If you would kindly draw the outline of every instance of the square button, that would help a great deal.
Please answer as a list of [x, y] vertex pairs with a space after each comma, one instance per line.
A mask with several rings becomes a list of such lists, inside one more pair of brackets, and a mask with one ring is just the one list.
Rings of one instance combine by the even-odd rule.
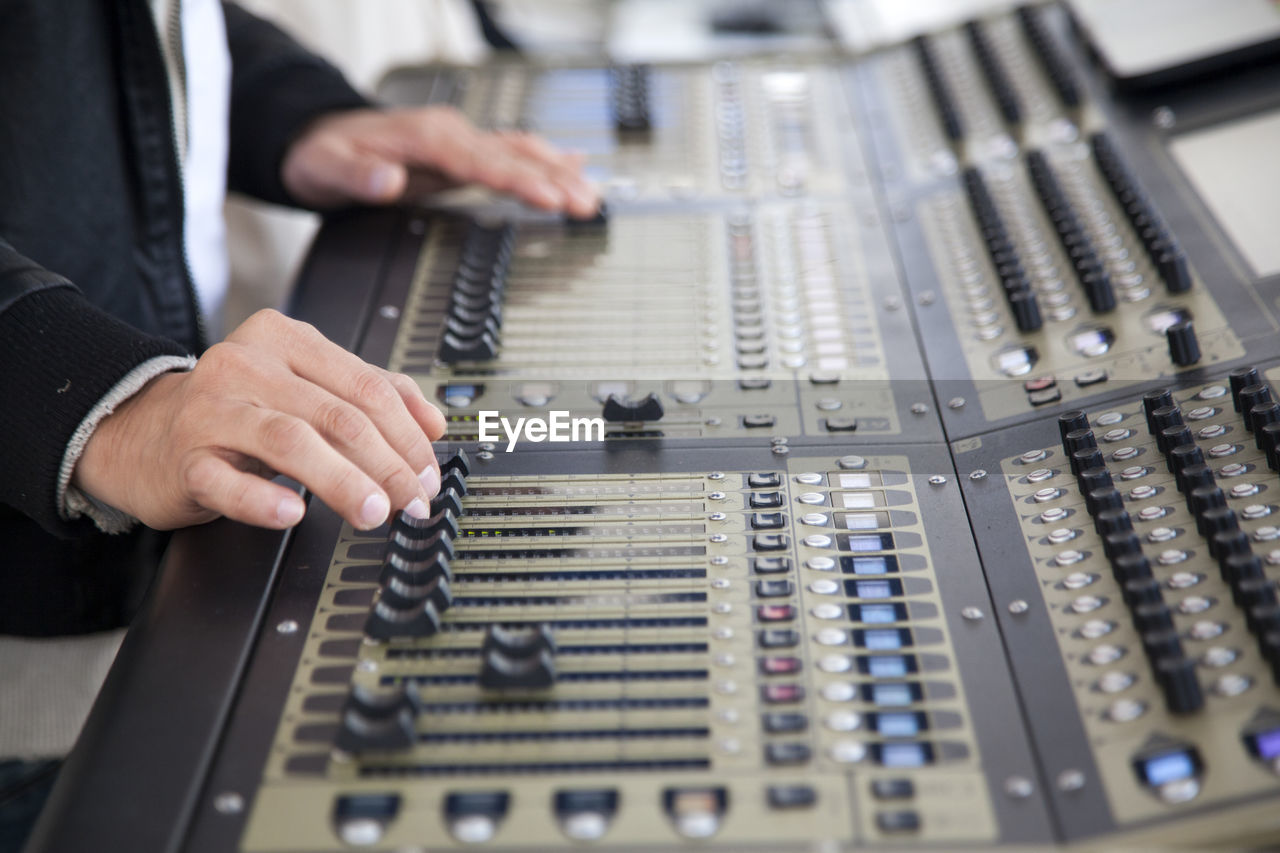
[[804, 688], [798, 684], [787, 683], [789, 684], [766, 684], [761, 687], [761, 698], [763, 703], [771, 705], [794, 704], [803, 701], [805, 694]]
[[776, 785], [767, 787], [766, 794], [767, 805], [773, 809], [786, 809], [811, 808], [816, 802], [817, 796], [815, 791], [812, 787], [805, 785]]
[[788, 579], [777, 579], [759, 580], [756, 584], [756, 593], [760, 598], [785, 597], [792, 595], [794, 591], [794, 584]]
[[747, 428], [762, 428], [773, 427], [776, 423], [776, 417], [768, 414], [757, 414], [753, 415], [744, 415], [742, 418], [742, 425]]
[[800, 658], [791, 656], [766, 656], [760, 658], [758, 662], [761, 673], [765, 675], [788, 675], [800, 672], [802, 668], [802, 662]]
[[752, 473], [748, 475], [747, 480], [748, 487], [753, 489], [760, 488], [778, 488], [781, 484], [781, 477], [779, 473], [775, 472], [765, 472], [761, 473]]
[[767, 629], [759, 632], [757, 636], [758, 647], [766, 649], [789, 648], [798, 645], [799, 639], [799, 633], [792, 629]]
[[789, 573], [792, 569], [790, 558], [784, 557], [756, 557], [751, 561], [754, 572], [758, 574], [770, 574]]
[[811, 748], [805, 743], [770, 743], [765, 746], [765, 761], [771, 765], [794, 765], [806, 763], [811, 759]]
[[749, 498], [749, 507], [759, 509], [777, 508], [783, 506], [783, 498], [780, 492], [761, 492], [757, 493], [752, 493]]
[[886, 833], [894, 833], [915, 832], [919, 830], [921, 823], [919, 813], [913, 810], [903, 810], [888, 812], [879, 812], [876, 816], [876, 824], [880, 831]]
[[789, 547], [789, 539], [786, 535], [778, 534], [760, 534], [752, 537], [752, 545], [754, 550], [758, 552], [785, 550]]
[[750, 525], [753, 529], [779, 529], [785, 527], [787, 520], [787, 516], [783, 513], [779, 512], [771, 513], [758, 513], [751, 514]]
[[757, 618], [760, 622], [781, 622], [794, 620], [796, 616], [796, 608], [789, 604], [771, 604], [758, 607], [756, 612]]
[[915, 796], [914, 782], [907, 778], [889, 778], [887, 779], [874, 779], [871, 784], [871, 791], [874, 798], [878, 800], [894, 800], [909, 799]]
[[789, 733], [795, 733], [805, 731], [808, 727], [808, 719], [804, 714], [789, 712], [772, 712], [762, 715], [762, 727], [765, 732], [770, 734]]

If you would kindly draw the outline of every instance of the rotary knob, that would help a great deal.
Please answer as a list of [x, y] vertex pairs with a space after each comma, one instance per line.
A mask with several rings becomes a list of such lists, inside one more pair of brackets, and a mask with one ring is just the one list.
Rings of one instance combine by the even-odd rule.
[[1166, 335], [1169, 354], [1172, 362], [1179, 367], [1184, 367], [1192, 365], [1200, 361], [1201, 353], [1193, 322], [1189, 320], [1183, 320], [1169, 326], [1166, 330]]
[[1228, 376], [1234, 407], [1237, 412], [1248, 411], [1242, 408], [1240, 393], [1245, 388], [1260, 383], [1261, 379], [1258, 369], [1252, 366], [1232, 370]]
[[1204, 696], [1197, 678], [1194, 661], [1183, 656], [1160, 658], [1154, 665], [1156, 679], [1161, 689], [1167, 710], [1175, 714], [1189, 714], [1200, 710], [1204, 705]]

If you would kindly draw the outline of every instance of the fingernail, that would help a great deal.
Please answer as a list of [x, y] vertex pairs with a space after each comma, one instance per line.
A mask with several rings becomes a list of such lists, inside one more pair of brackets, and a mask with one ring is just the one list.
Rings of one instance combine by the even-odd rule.
[[549, 182], [542, 181], [537, 184], [537, 195], [541, 197], [548, 205], [555, 207], [559, 207], [563, 205], [565, 200], [564, 193], [554, 185]]
[[419, 475], [419, 480], [428, 497], [433, 497], [439, 493], [441, 485], [441, 480], [439, 471], [435, 467], [429, 466]]
[[390, 511], [390, 505], [387, 497], [379, 493], [375, 493], [368, 496], [361, 507], [360, 518], [366, 529], [371, 529], [377, 527], [386, 521]]
[[427, 519], [430, 515], [430, 510], [428, 505], [420, 498], [415, 498], [405, 507], [404, 512], [411, 517], [417, 519]]
[[296, 496], [289, 496], [281, 499], [277, 507], [277, 519], [280, 524], [286, 527], [291, 527], [299, 523], [305, 512], [305, 504]]
[[385, 198], [392, 194], [399, 179], [399, 168], [390, 164], [383, 164], [376, 167], [369, 176], [369, 190], [371, 195], [376, 198]]
[[599, 209], [599, 196], [591, 187], [577, 187], [572, 192], [573, 198], [578, 205], [583, 208], [588, 208], [593, 212]]

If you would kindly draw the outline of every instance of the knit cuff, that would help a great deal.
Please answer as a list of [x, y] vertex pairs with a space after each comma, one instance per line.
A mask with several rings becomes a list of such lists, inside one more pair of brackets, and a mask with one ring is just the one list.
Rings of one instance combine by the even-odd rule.
[[123, 377], [95, 406], [78, 426], [67, 446], [59, 471], [56, 498], [60, 517], [71, 522], [86, 514], [105, 533], [115, 534], [127, 532], [138, 520], [134, 517], [101, 501], [70, 484], [74, 469], [99, 423], [121, 404], [135, 395], [151, 380], [164, 373], [175, 371], [190, 371], [196, 363], [195, 356], [158, 356], [139, 365]]

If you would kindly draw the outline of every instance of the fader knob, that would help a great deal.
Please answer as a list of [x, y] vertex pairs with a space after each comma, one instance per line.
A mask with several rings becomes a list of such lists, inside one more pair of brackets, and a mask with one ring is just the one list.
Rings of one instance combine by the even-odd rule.
[[1067, 433], [1079, 430], [1089, 430], [1089, 422], [1087, 413], [1080, 410], [1073, 410], [1061, 414], [1058, 418], [1058, 424], [1060, 432], [1060, 438], [1065, 439]]
[[1129, 531], [1133, 529], [1132, 519], [1127, 511], [1123, 509], [1107, 509], [1095, 515], [1095, 527], [1100, 536], [1104, 537], [1117, 532]]
[[1248, 413], [1249, 428], [1254, 432], [1256, 445], [1259, 450], [1266, 450], [1266, 438], [1263, 432], [1266, 426], [1280, 421], [1280, 403], [1270, 401], [1253, 406]]
[[1189, 366], [1198, 362], [1202, 356], [1192, 320], [1184, 320], [1169, 326], [1166, 330], [1166, 335], [1170, 357], [1174, 364], [1181, 367]]
[[1194, 660], [1180, 656], [1159, 658], [1154, 666], [1156, 678], [1164, 697], [1166, 707], [1171, 713], [1178, 714], [1194, 713], [1204, 706], [1204, 696], [1197, 678]]
[[1036, 295], [1031, 290], [1023, 290], [1008, 294], [1007, 301], [1012, 313], [1018, 330], [1025, 333], [1038, 330], [1043, 326], [1043, 322]]
[[[465, 451], [460, 449], [449, 458], [440, 463], [440, 469], [442, 478], [448, 473], [455, 470], [463, 480], [471, 473], [471, 468], [468, 455]], [[465, 490], [461, 494], [465, 495]]]
[[1238, 396], [1241, 412], [1245, 414], [1245, 426], [1247, 430], [1252, 431], [1252, 424], [1247, 416], [1254, 407], [1272, 400], [1270, 386], [1258, 383], [1242, 388]]
[[1101, 452], [1097, 447], [1082, 447], [1069, 455], [1072, 474], [1078, 475], [1082, 471], [1104, 466], [1104, 461]]
[[353, 686], [344, 705], [339, 730], [333, 746], [342, 752], [356, 754], [374, 750], [407, 749], [413, 745], [415, 738], [415, 720], [420, 710], [420, 701], [416, 690], [403, 681], [398, 687], [388, 690], [375, 691], [360, 685]]
[[1192, 286], [1192, 279], [1190, 274], [1186, 256], [1181, 251], [1175, 250], [1162, 252], [1156, 259], [1156, 265], [1162, 279], [1164, 280], [1167, 292], [1172, 293], [1181, 293], [1190, 290]]
[[1174, 446], [1168, 452], [1167, 459], [1169, 471], [1174, 474], [1176, 479], [1178, 474], [1190, 466], [1204, 463], [1204, 457], [1201, 448], [1195, 444], [1188, 443]]
[[380, 574], [379, 583], [388, 584], [393, 578], [410, 585], [427, 584], [439, 576], [451, 581], [453, 576], [448, 558], [442, 553], [432, 553], [421, 559], [415, 559], [396, 549], [389, 549], [388, 553]]
[[1175, 471], [1175, 478], [1179, 492], [1189, 495], [1198, 488], [1213, 487], [1215, 483], [1215, 476], [1212, 468], [1203, 463], [1189, 464], [1180, 471]]
[[1184, 422], [1180, 408], [1175, 405], [1156, 408], [1150, 413], [1149, 422], [1151, 435], [1158, 435], [1165, 429], [1171, 426], [1182, 425]]
[[1086, 495], [1095, 489], [1114, 486], [1114, 482], [1112, 476], [1107, 468], [1099, 466], [1081, 470], [1077, 480], [1080, 490]]
[[1079, 449], [1097, 448], [1097, 441], [1092, 429], [1084, 428], [1065, 433], [1062, 438], [1064, 452], [1069, 456]]
[[1174, 405], [1171, 389], [1164, 388], [1148, 392], [1143, 397], [1143, 406], [1149, 430], [1154, 433], [1155, 429], [1152, 423], [1152, 413], [1156, 410], [1165, 407], [1170, 407]]
[[1242, 409], [1240, 398], [1241, 391], [1245, 388], [1257, 384], [1261, 381], [1258, 368], [1251, 366], [1231, 370], [1228, 377], [1235, 410], [1240, 413]]

